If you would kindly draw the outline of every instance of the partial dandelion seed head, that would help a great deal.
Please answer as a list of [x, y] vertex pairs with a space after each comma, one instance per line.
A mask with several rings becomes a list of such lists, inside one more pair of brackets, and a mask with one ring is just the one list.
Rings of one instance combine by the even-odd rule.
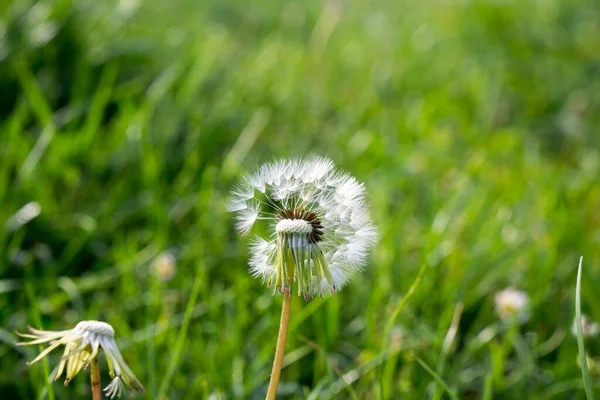
[[106, 386], [103, 390], [106, 396], [112, 399], [116, 397], [120, 397], [123, 393], [125, 390], [125, 385], [124, 383], [119, 376], [116, 376], [111, 382], [110, 384]]
[[[597, 336], [600, 331], [600, 324], [597, 322], [592, 320], [589, 316], [585, 315], [581, 315], [582, 330], [582, 334], [584, 338], [592, 338]], [[575, 336], [577, 336], [577, 320], [575, 317], [571, 326], [571, 333]]]
[[77, 324], [74, 329], [76, 334], [85, 335], [96, 335], [100, 338], [101, 337], [105, 337], [109, 339], [113, 339], [115, 332], [113, 327], [107, 323], [100, 321], [91, 320], [89, 321], [82, 321]]
[[526, 292], [509, 287], [499, 292], [495, 295], [495, 308], [498, 315], [501, 320], [507, 323], [523, 323], [529, 320], [529, 304], [530, 302], [529, 297]]
[[109, 367], [109, 372], [114, 381], [105, 388], [106, 395], [111, 398], [119, 395], [122, 384], [132, 390], [144, 391], [143, 387], [125, 362], [114, 340], [115, 332], [113, 327], [107, 323], [100, 321], [91, 320], [79, 322], [74, 328], [61, 331], [46, 331], [29, 328], [27, 334], [17, 333], [19, 336], [34, 340], [17, 343], [18, 346], [48, 344], [47, 348], [28, 364], [30, 365], [40, 360], [59, 346], [64, 345], [63, 355], [55, 371], [54, 379], [58, 380], [66, 370], [65, 386], [83, 369], [86, 369], [91, 362], [99, 355], [100, 351], [104, 351]]
[[263, 223], [269, 233], [267, 237], [253, 236], [250, 246], [250, 270], [252, 274], [282, 293], [296, 286], [299, 295], [307, 299], [334, 293], [345, 285], [353, 273], [362, 269], [367, 261], [369, 252], [377, 241], [377, 230], [370, 217], [364, 185], [348, 174], [338, 171], [330, 159], [318, 157], [310, 159], [279, 160], [263, 165], [251, 174], [244, 176], [232, 191], [227, 203], [227, 209], [235, 214], [236, 228], [243, 235], [249, 234], [256, 225]]

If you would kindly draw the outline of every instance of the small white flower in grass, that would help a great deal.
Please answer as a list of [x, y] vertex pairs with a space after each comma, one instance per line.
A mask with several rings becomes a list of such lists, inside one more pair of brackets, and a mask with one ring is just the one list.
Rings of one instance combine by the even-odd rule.
[[[584, 338], [591, 338], [597, 336], [600, 331], [600, 325], [598, 322], [592, 321], [590, 317], [582, 314], [581, 316], [582, 328], [582, 333]], [[571, 333], [575, 336], [577, 336], [577, 321], [578, 320], [574, 319], [571, 328]]]
[[298, 295], [308, 299], [317, 295], [324, 296], [333, 293], [343, 287], [354, 272], [362, 269], [367, 260], [368, 253], [377, 241], [377, 230], [370, 217], [363, 184], [348, 174], [336, 170], [331, 160], [321, 157], [305, 160], [280, 160], [265, 164], [252, 174], [244, 176], [232, 192], [228, 200], [227, 209], [236, 214], [236, 229], [246, 236], [256, 224], [264, 223], [269, 233], [267, 237], [255, 236], [250, 243], [251, 258], [249, 262], [251, 273], [282, 293], [292, 289], [293, 283], [297, 284]]
[[97, 357], [100, 351], [104, 351], [109, 368], [109, 373], [114, 380], [104, 389], [108, 397], [113, 398], [119, 394], [123, 385], [133, 390], [144, 392], [144, 388], [124, 361], [114, 339], [114, 328], [103, 321], [80, 321], [73, 329], [61, 331], [49, 331], [37, 330], [30, 327], [28, 334], [16, 333], [20, 336], [34, 340], [27, 342], [15, 343], [19, 346], [45, 344], [51, 344], [27, 365], [30, 365], [40, 360], [60, 345], [66, 346], [56, 372], [54, 380], [58, 380], [66, 368], [66, 379], [64, 383], [66, 385], [83, 369], [87, 368], [90, 363]]
[[157, 257], [154, 261], [152, 267], [154, 274], [159, 280], [163, 281], [167, 281], [171, 280], [174, 276], [176, 272], [177, 266], [177, 261], [175, 257], [172, 253], [168, 252], [164, 252]]
[[508, 323], [512, 323], [516, 322], [523, 323], [527, 321], [530, 317], [529, 310], [529, 297], [526, 292], [509, 287], [499, 292], [495, 296], [495, 303], [496, 311], [501, 320]]

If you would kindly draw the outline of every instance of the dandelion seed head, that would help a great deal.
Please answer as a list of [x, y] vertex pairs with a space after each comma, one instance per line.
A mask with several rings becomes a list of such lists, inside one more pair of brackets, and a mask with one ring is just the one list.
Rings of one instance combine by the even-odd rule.
[[310, 159], [278, 160], [261, 166], [254, 173], [245, 175], [230, 193], [226, 210], [235, 213], [236, 229], [243, 235], [249, 234], [257, 223], [265, 223], [270, 234], [265, 238], [255, 236], [250, 245], [251, 256], [249, 263], [251, 273], [282, 293], [296, 285], [300, 296], [307, 298], [331, 294], [343, 287], [353, 273], [362, 269], [366, 263], [370, 251], [377, 241], [377, 230], [370, 217], [364, 185], [348, 174], [338, 171], [330, 159], [319, 157]]
[[88, 334], [93, 334], [98, 335], [105, 336], [109, 338], [114, 338], [114, 328], [110, 325], [104, 322], [100, 321], [90, 320], [92, 321], [82, 321], [77, 324], [74, 329], [74, 333], [83, 335]]
[[496, 311], [501, 320], [508, 323], [512, 323], [516, 322], [523, 323], [529, 320], [529, 297], [526, 292], [509, 287], [499, 292], [495, 296], [495, 305]]
[[15, 343], [19, 346], [36, 345], [48, 343], [48, 347], [39, 354], [29, 365], [37, 362], [59, 346], [64, 345], [63, 355], [56, 369], [55, 380], [59, 380], [66, 368], [66, 376], [65, 385], [69, 383], [81, 370], [86, 368], [98, 355], [100, 351], [104, 351], [109, 367], [109, 374], [115, 379], [106, 387], [107, 396], [112, 398], [120, 393], [119, 385], [121, 381], [129, 388], [143, 392], [143, 387], [124, 360], [114, 340], [115, 332], [113, 327], [107, 323], [100, 321], [91, 320], [79, 322], [73, 329], [61, 331], [46, 331], [29, 328], [29, 333], [25, 334], [17, 333], [17, 335], [34, 340], [27, 342]]

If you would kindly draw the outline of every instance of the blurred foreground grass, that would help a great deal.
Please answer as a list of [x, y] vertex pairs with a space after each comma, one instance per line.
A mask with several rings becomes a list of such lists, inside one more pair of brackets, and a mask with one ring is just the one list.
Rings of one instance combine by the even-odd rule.
[[[246, 242], [233, 232], [231, 217], [224, 210], [224, 199], [236, 175], [274, 157], [324, 154], [366, 183], [381, 239], [368, 270], [334, 298], [306, 303], [295, 298], [281, 393], [293, 398], [444, 398], [441, 388], [421, 364], [431, 367], [461, 398], [540, 399], [584, 397], [575, 339], [568, 332], [573, 316], [575, 271], [579, 254], [587, 260], [582, 289], [584, 312], [600, 320], [600, 186], [597, 181], [600, 168], [600, 3], [589, 1], [375, 1], [285, 2], [265, 0], [249, 4], [239, 1], [42, 1], [10, 0], [0, 6], [0, 392], [7, 398], [28, 399], [45, 397], [42, 366], [25, 367], [36, 349], [14, 349], [12, 331], [32, 325], [65, 330], [83, 319], [103, 319], [113, 324], [127, 361], [147, 388], [147, 398], [157, 398], [161, 388], [170, 399], [264, 398], [276, 337], [281, 299], [248, 275]], [[520, 329], [504, 329], [493, 312], [493, 293], [509, 284], [528, 291], [532, 300], [532, 319]], [[423, 264], [426, 268], [423, 279], [386, 338], [385, 326]], [[53, 385], [57, 399], [87, 397], [87, 379], [81, 375], [67, 387]], [[156, 258], [170, 253], [176, 261], [173, 279], [156, 272]], [[600, 346], [588, 344], [591, 357], [600, 355]], [[456, 337], [446, 334], [453, 324]]]

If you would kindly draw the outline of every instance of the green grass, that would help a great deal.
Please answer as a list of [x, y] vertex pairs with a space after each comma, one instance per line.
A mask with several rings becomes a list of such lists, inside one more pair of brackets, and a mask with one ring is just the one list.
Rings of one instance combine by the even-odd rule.
[[[599, 321], [600, 241], [600, 84], [598, 62], [600, 51], [600, 5], [590, 0], [504, 1], [337, 1], [323, 2], [239, 1], [146, 0], [127, 10], [127, 1], [48, 0], [31, 8], [31, 0], [8, 0], [0, 9], [0, 393], [14, 399], [88, 397], [88, 378], [81, 374], [67, 388], [56, 382], [49, 393], [44, 379], [59, 359], [59, 351], [49, 357], [47, 370], [42, 364], [26, 367], [38, 349], [13, 347], [13, 331], [32, 326], [64, 330], [84, 319], [102, 319], [114, 325], [124, 356], [148, 390], [145, 398], [264, 398], [271, 366], [281, 300], [247, 273], [247, 240], [234, 233], [232, 216], [223, 209], [228, 191], [239, 174], [275, 157], [323, 154], [364, 182], [381, 238], [364, 273], [332, 298], [308, 302], [295, 298], [280, 391], [289, 398], [430, 399], [462, 398], [526, 399], [585, 398], [576, 340], [569, 331], [574, 315], [575, 262], [582, 253], [586, 260], [581, 292], [582, 311]], [[493, 309], [494, 293], [510, 284], [528, 292], [532, 301], [531, 319], [521, 327], [507, 329], [499, 323]], [[178, 267], [172, 281], [160, 281], [152, 271], [152, 261], [165, 250], [175, 255]], [[40, 204], [41, 214], [21, 227], [12, 216], [32, 200]], [[403, 302], [423, 265], [425, 272], [409, 300]], [[585, 344], [591, 359], [600, 354], [593, 340]], [[598, 388], [598, 377], [590, 367], [592, 386]], [[104, 384], [109, 383], [105, 364], [101, 362]]]
[[581, 257], [579, 263], [577, 278], [575, 299], [576, 305], [575, 313], [576, 329], [576, 334], [578, 346], [580, 364], [582, 371], [583, 380], [587, 399], [592, 400], [595, 398], [591, 381], [591, 378], [587, 363], [587, 355], [585, 351], [581, 311], [581, 278], [583, 257]]

